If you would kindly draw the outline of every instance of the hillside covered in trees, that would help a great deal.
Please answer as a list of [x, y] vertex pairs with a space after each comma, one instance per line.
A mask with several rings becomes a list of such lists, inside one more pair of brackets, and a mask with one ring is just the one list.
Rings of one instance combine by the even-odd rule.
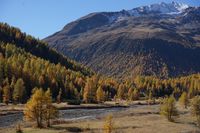
[[[81, 0], [69, 1], [9, 1], [3, 0], [0, 5], [1, 9], [0, 22], [0, 133], [111, 133], [200, 133], [200, 19], [200, 2], [194, 1], [189, 1], [184, 3], [175, 1], [168, 2], [163, 0], [159, 2], [145, 0], [136, 2], [126, 1], [119, 1], [112, 5], [112, 1], [84, 1], [84, 8]], [[133, 7], [127, 10], [128, 5]], [[116, 7], [122, 10], [115, 11]]]
[[49, 48], [46, 43], [39, 40], [29, 35], [26, 35], [26, 33], [22, 33], [20, 30], [20, 29], [7, 25], [9, 24], [4, 23], [0, 23], [0, 40], [5, 43], [12, 43], [17, 47], [24, 49], [27, 52], [31, 53], [31, 54], [41, 58], [49, 61], [52, 63], [58, 64], [59, 63], [67, 68], [75, 71], [79, 71], [85, 75], [91, 75], [92, 73], [90, 70], [73, 61], [62, 55], [58, 53], [54, 50]]
[[117, 99], [130, 100], [135, 100], [141, 97], [149, 98], [150, 97], [161, 97], [172, 94], [178, 99], [183, 92], [186, 92], [191, 98], [200, 93], [200, 74], [195, 74], [188, 76], [176, 78], [160, 79], [153, 76], [136, 76], [119, 82], [113, 79], [104, 77], [96, 74], [90, 70], [76, 63], [57, 53], [53, 50], [48, 48], [46, 44], [22, 32], [18, 29], [2, 23], [0, 25], [0, 98], [0, 102], [9, 103], [9, 102], [22, 103], [26, 103], [35, 88], [41, 88], [45, 91], [49, 88], [52, 94], [53, 101], [59, 102], [73, 100], [79, 103], [81, 102], [92, 103], [100, 103], [107, 100]]
[[[80, 65], [75, 62], [70, 60], [51, 49], [46, 46], [46, 44], [30, 36], [23, 33], [18, 29], [10, 26], [6, 24], [1, 23], [0, 26], [0, 89], [0, 101], [4, 101], [5, 103], [12, 102], [22, 103], [26, 102], [28, 98], [30, 98], [32, 91], [35, 87], [40, 87], [46, 90], [50, 87], [52, 94], [54, 100], [74, 99], [78, 100], [83, 99], [83, 90], [85, 86], [91, 89], [90, 84], [94, 84], [93, 87], [99, 87], [98, 83], [100, 80], [92, 71]], [[87, 97], [87, 92], [84, 96]], [[96, 95], [96, 92], [92, 94]]]
[[[48, 42], [49, 46], [69, 57], [88, 66], [97, 72], [109, 76], [121, 79], [139, 75], [157, 76], [163, 78], [167, 78], [181, 76], [186, 76], [200, 72], [200, 49], [200, 40], [199, 42], [200, 34], [200, 7], [192, 7], [185, 9], [182, 13], [178, 12], [174, 14], [174, 8], [176, 9], [179, 4], [175, 3], [167, 3], [157, 4], [154, 12], [148, 10], [152, 5], [135, 8], [132, 11], [128, 10], [124, 10], [117, 12], [98, 12], [89, 14], [65, 25], [62, 30], [55, 33], [44, 39], [44, 41]], [[163, 13], [162, 11], [170, 11], [167, 13]], [[159, 9], [162, 9], [161, 13]]]

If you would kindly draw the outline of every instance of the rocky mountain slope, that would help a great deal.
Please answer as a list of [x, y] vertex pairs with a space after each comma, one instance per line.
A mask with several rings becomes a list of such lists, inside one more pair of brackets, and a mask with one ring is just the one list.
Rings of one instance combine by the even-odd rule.
[[124, 10], [117, 12], [106, 12], [92, 13], [66, 25], [62, 30], [44, 39], [44, 41], [48, 42], [50, 47], [54, 48], [58, 51], [67, 56], [88, 66], [94, 70], [106, 75], [120, 78], [125, 77], [125, 78], [137, 75], [154, 75], [160, 77], [171, 77], [200, 72], [200, 27], [200, 7], [191, 7], [187, 5], [174, 2], [170, 3], [161, 3], [135, 8], [131, 10]]

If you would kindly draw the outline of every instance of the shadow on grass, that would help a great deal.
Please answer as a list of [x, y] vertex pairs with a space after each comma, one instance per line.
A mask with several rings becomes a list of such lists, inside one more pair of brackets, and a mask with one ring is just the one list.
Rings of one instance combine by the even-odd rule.
[[51, 129], [56, 130], [65, 130], [71, 132], [82, 132], [85, 130], [79, 127], [67, 127], [57, 126], [55, 127], [51, 127]]
[[138, 126], [125, 126], [123, 127], [116, 127], [113, 129], [124, 129], [131, 128], [133, 129], [138, 128], [142, 128]]
[[177, 121], [173, 120], [175, 121], [170, 121], [170, 122], [178, 124], [187, 124], [192, 125], [198, 127], [198, 125], [194, 122], [185, 122]]
[[[46, 129], [55, 130], [59, 131], [59, 130], [64, 133], [65, 132], [70, 132], [74, 133], [72, 132], [76, 133], [83, 132], [87, 131], [88, 133], [88, 131], [92, 133], [93, 132], [97, 132], [95, 131], [101, 132], [99, 131], [104, 131], [104, 129], [100, 128], [84, 128], [73, 126], [66, 127], [60, 126], [53, 126]], [[123, 127], [114, 127], [113, 130], [122, 130], [130, 128], [134, 129], [138, 128], [142, 128], [138, 126], [125, 126]]]
[[85, 128], [77, 127], [73, 126], [69, 127], [55, 126], [51, 127], [51, 129], [56, 130], [64, 130], [70, 132], [77, 132], [75, 133], [79, 132], [90, 131], [91, 132], [101, 130], [98, 128]]
[[144, 116], [150, 115], [154, 115], [152, 114], [157, 115], [161, 114], [158, 112], [157, 112], [141, 112], [137, 113], [131, 113], [127, 115], [130, 116], [137, 116], [146, 115]]

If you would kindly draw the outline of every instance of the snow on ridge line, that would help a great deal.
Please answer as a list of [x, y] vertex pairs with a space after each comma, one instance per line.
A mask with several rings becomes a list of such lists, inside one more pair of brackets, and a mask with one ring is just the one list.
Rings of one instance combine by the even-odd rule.
[[151, 5], [138, 7], [131, 10], [129, 10], [127, 11], [131, 14], [129, 15], [136, 16], [137, 16], [143, 13], [147, 13], [156, 12], [164, 14], [171, 14], [176, 13], [174, 12], [180, 13], [189, 7], [187, 4], [179, 3], [173, 1], [172, 3], [168, 3], [162, 2], [158, 4], [153, 4]]
[[123, 10], [123, 11], [127, 12], [127, 14], [119, 13], [114, 14], [116, 15], [111, 16], [107, 16], [109, 20], [109, 24], [110, 23], [123, 20], [130, 16], [133, 16], [138, 17], [144, 14], [153, 13], [167, 14], [172, 15], [179, 14], [183, 12], [183, 11], [189, 7], [189, 5], [181, 3], [179, 3], [174, 1], [170, 3], [167, 3], [163, 2], [156, 4], [154, 4], [146, 6], [137, 7], [130, 10]]

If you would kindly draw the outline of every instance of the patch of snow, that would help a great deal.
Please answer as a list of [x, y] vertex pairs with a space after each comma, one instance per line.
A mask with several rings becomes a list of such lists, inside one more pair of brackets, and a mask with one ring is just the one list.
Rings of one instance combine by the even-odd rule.
[[182, 12], [172, 12], [168, 13], [165, 13], [171, 15], [180, 14]]
[[109, 23], [111, 23], [124, 20], [128, 17], [128, 14], [118, 13], [113, 14], [112, 16], [108, 16], [107, 14], [107, 17], [109, 21]]
[[145, 13], [149, 13], [156, 12], [164, 14], [178, 14], [182, 12], [187, 8], [190, 6], [187, 5], [182, 3], [178, 3], [173, 1], [172, 3], [168, 3], [162, 2], [158, 4], [151, 4], [153, 5], [144, 6], [132, 9], [133, 10], [128, 10], [129, 14], [132, 16], [140, 16], [140, 14]]
[[181, 12], [188, 8], [189, 6], [187, 4], [179, 3], [173, 1], [172, 3], [177, 10]]

